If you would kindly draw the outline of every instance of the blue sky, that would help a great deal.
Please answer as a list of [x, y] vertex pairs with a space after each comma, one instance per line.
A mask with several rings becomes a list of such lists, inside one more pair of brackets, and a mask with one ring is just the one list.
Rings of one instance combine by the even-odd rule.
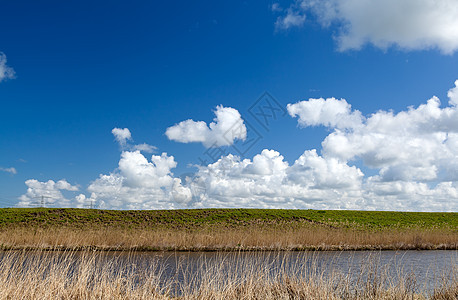
[[[162, 3], [149, 1], [97, 3], [86, 1], [17, 1], [2, 4], [0, 19], [0, 50], [3, 54], [0, 65], [0, 202], [2, 206], [32, 206], [40, 195], [49, 195], [49, 206], [83, 206], [89, 203], [109, 208], [247, 207], [375, 209], [406, 210], [457, 210], [458, 155], [452, 142], [457, 131], [452, 98], [446, 94], [453, 89], [458, 78], [458, 7], [454, 1], [444, 1], [447, 7], [431, 8], [431, 1], [378, 1], [371, 9], [354, 0], [351, 8], [336, 0], [326, 0], [327, 10], [312, 1], [238, 1], [219, 3], [212, 1]], [[187, 131], [177, 131], [173, 137], [166, 135], [167, 128], [189, 119], [210, 124], [220, 110], [222, 129], [225, 116], [249, 129], [230, 141], [240, 148], [240, 140], [256, 137], [257, 142], [238, 153], [232, 144], [217, 149], [240, 157], [225, 156], [210, 166], [195, 167], [213, 148], [199, 141], [217, 139], [218, 132], [198, 131], [194, 137]], [[340, 134], [361, 149], [397, 141], [393, 146], [405, 162], [379, 158], [389, 156], [387, 152], [372, 150], [343, 153], [341, 144], [325, 147], [321, 144]], [[266, 91], [286, 113], [270, 120], [268, 127], [263, 127], [249, 111]], [[440, 116], [414, 111], [434, 95], [441, 99]], [[392, 117], [373, 128], [366, 119], [380, 111], [394, 113]], [[113, 128], [128, 129], [132, 139], [119, 144], [112, 133]], [[344, 120], [356, 111], [364, 118], [347, 126], [331, 120]], [[135, 145], [145, 143], [154, 147], [153, 153], [136, 151]], [[172, 156], [175, 161], [159, 171], [162, 162]], [[400, 130], [384, 128], [391, 122], [399, 122]], [[432, 133], [411, 128], [433, 127], [438, 129]], [[301, 101], [305, 105], [295, 107], [296, 116], [288, 106]], [[416, 153], [434, 153], [419, 161]], [[195, 191], [195, 184], [206, 191], [201, 194]], [[364, 138], [375, 136], [382, 140], [368, 141]], [[302, 166], [294, 163], [301, 157], [305, 160]], [[436, 144], [425, 144], [440, 135]], [[322, 96], [324, 102], [308, 101]], [[227, 193], [227, 187], [234, 187], [234, 193]], [[221, 167], [225, 158], [230, 166]], [[409, 9], [396, 6], [401, 2]], [[241, 117], [231, 114], [233, 108]], [[410, 127], [404, 135], [398, 133]], [[336, 97], [334, 102], [325, 99]]]

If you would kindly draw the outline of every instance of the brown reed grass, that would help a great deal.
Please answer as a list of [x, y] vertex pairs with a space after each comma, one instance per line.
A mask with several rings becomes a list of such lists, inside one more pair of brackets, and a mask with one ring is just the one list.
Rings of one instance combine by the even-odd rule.
[[[138, 268], [134, 260], [122, 260], [117, 256], [109, 256], [105, 253], [91, 251], [77, 252], [9, 251], [0, 253], [0, 299], [89, 299], [221, 299], [229, 300], [236, 299], [353, 299], [457, 299], [458, 291], [456, 271], [451, 280], [444, 280], [432, 293], [418, 293], [415, 279], [408, 274], [402, 274], [395, 280], [373, 263], [366, 264], [358, 274], [341, 273], [333, 270], [327, 274], [318, 270], [312, 259], [310, 264], [305, 263], [311, 258], [304, 255], [304, 260], [291, 268], [287, 257], [282, 259], [261, 255], [254, 261], [232, 260], [238, 257], [221, 256], [217, 264], [203, 260], [193, 268], [182, 266], [178, 270], [181, 276], [179, 280], [177, 276], [166, 277], [162, 266], [152, 261]], [[276, 272], [271, 271], [276, 268]]]
[[452, 230], [436, 229], [405, 229], [359, 230], [340, 228], [329, 228], [317, 226], [299, 227], [269, 227], [251, 225], [253, 226], [232, 228], [224, 227], [213, 227], [194, 229], [169, 229], [165, 228], [145, 229], [131, 229], [110, 227], [96, 229], [84, 228], [86, 229], [55, 227], [41, 229], [34, 227], [13, 227], [0, 230], [0, 244], [3, 249], [81, 249], [88, 248], [102, 250], [169, 250], [180, 251], [251, 250], [372, 250], [376, 249], [389, 250], [430, 249], [458, 249], [458, 233]]

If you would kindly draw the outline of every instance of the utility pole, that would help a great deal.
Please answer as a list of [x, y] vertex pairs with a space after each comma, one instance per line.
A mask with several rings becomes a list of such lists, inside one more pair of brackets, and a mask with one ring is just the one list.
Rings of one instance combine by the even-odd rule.
[[39, 202], [39, 207], [45, 207], [46, 203], [46, 199], [52, 199], [53, 197], [42, 195], [40, 196], [34, 197], [32, 198], [36, 198], [40, 199]]
[[88, 207], [90, 209], [94, 209], [95, 207], [95, 199], [87, 199], [89, 200], [89, 204], [85, 206]]

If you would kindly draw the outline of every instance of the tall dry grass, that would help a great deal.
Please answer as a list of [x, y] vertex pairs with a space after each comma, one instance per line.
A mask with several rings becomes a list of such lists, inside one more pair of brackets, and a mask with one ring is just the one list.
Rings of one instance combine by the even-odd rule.
[[255, 261], [237, 260], [236, 256], [221, 256], [218, 263], [203, 260], [193, 266], [178, 265], [178, 271], [172, 276], [166, 273], [165, 267], [152, 261], [139, 266], [137, 260], [119, 259], [120, 256], [110, 256], [105, 253], [92, 251], [80, 252], [9, 251], [0, 253], [0, 299], [184, 299], [267, 299], [434, 299], [458, 299], [458, 279], [455, 272], [451, 278], [438, 283], [438, 287], [434, 291], [420, 294], [418, 284], [412, 276], [401, 272], [395, 278], [372, 262], [363, 266], [357, 275], [330, 270], [326, 273], [319, 270], [313, 260], [306, 257], [292, 266], [287, 256], [273, 258], [261, 253]]
[[74, 249], [87, 248], [119, 250], [252, 250], [329, 250], [388, 249], [458, 249], [458, 233], [450, 230], [430, 229], [387, 229], [378, 231], [315, 227], [301, 227], [293, 228], [283, 227], [271, 228], [259, 226], [250, 226], [235, 228], [224, 228], [218, 227], [195, 229], [126, 229], [109, 227], [96, 229], [58, 228], [41, 229], [28, 227], [20, 228], [9, 228], [0, 230], [0, 246], [4, 249], [36, 248], [49, 249]]

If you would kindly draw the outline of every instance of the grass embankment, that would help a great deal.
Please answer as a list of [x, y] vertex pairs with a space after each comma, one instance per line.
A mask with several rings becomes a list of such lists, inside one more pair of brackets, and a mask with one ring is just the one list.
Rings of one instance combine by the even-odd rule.
[[458, 213], [381, 212], [367, 211], [276, 210], [260, 209], [217, 209], [129, 211], [76, 209], [57, 209], [43, 208], [27, 209], [11, 208], [0, 210], [0, 244], [3, 249], [37, 248], [44, 249], [82, 249], [89, 248], [105, 250], [282, 250], [358, 250], [381, 249], [458, 249]]
[[268, 255], [260, 255], [254, 260], [247, 261], [225, 256], [219, 258], [218, 263], [203, 261], [190, 268], [179, 264], [175, 273], [169, 275], [161, 263], [150, 259], [145, 261], [118, 259], [114, 257], [108, 257], [102, 252], [86, 251], [79, 253], [70, 251], [59, 254], [37, 251], [14, 251], [3, 253], [0, 262], [0, 299], [169, 299], [183, 300], [194, 299], [204, 300], [217, 299], [266, 299], [336, 299], [356, 300], [363, 299], [427, 299], [436, 300], [457, 299], [458, 291], [456, 272], [445, 273], [432, 282], [433, 290], [426, 290], [426, 283], [420, 282], [410, 273], [403, 272], [402, 268], [396, 271], [396, 275], [391, 274], [388, 268], [381, 267], [370, 261], [361, 266], [361, 271], [347, 273], [332, 269], [325, 273], [312, 258], [305, 256], [293, 265], [287, 258], [271, 260]]

